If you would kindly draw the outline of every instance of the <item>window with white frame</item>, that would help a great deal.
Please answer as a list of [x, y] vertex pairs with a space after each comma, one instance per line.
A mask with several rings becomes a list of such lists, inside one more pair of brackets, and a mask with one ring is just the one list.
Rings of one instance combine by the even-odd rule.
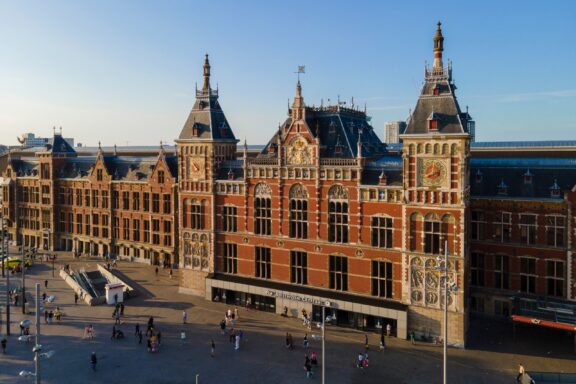
[[519, 225], [520, 229], [520, 239], [522, 244], [532, 245], [536, 243], [537, 223], [537, 216], [533, 214], [520, 214], [520, 221]]
[[471, 232], [472, 240], [484, 240], [484, 235], [485, 231], [484, 231], [486, 220], [485, 222], [484, 212], [480, 211], [472, 211], [471, 216]]
[[391, 262], [379, 261], [372, 261], [372, 275], [371, 280], [372, 290], [372, 295], [375, 296], [387, 298], [393, 298], [393, 266]]
[[537, 279], [536, 270], [536, 259], [532, 258], [524, 257], [520, 257], [520, 281], [521, 285], [520, 290], [525, 293], [536, 293], [536, 277]]
[[510, 272], [509, 271], [510, 260], [509, 256], [505, 255], [495, 255], [494, 274], [495, 288], [502, 289], [509, 289]]
[[494, 240], [500, 242], [511, 242], [512, 224], [512, 216], [510, 212], [497, 212], [495, 216], [493, 224], [494, 224]]
[[371, 245], [375, 247], [386, 248], [393, 248], [393, 222], [392, 218], [380, 216], [373, 216], [371, 219], [371, 230], [372, 234], [371, 239]]
[[547, 241], [547, 245], [558, 247], [563, 247], [565, 243], [565, 219], [563, 216], [555, 215], [546, 216], [546, 227]]
[[485, 255], [481, 253], [473, 252], [471, 254], [471, 262], [470, 266], [471, 278], [471, 285], [478, 286], [485, 286]]
[[547, 294], [553, 296], [564, 296], [564, 262], [556, 260], [546, 260], [547, 270]]

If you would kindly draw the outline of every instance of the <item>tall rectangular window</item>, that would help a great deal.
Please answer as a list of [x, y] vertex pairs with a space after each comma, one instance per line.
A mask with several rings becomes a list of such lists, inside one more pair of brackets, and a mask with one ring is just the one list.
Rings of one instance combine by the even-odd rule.
[[91, 226], [90, 215], [86, 214], [84, 218], [85, 220], [85, 234], [89, 236], [91, 232]]
[[533, 214], [520, 214], [520, 228], [521, 242], [522, 244], [533, 245], [536, 243], [537, 221], [537, 216]]
[[536, 293], [536, 277], [537, 279], [536, 270], [536, 259], [532, 258], [522, 257], [520, 260], [520, 273], [521, 291], [527, 293]]
[[190, 206], [190, 220], [191, 228], [194, 229], [203, 229], [204, 227], [204, 213], [203, 206], [201, 202], [193, 202]]
[[159, 245], [160, 243], [160, 220], [156, 219], [153, 219], [152, 222], [152, 243], [156, 245]]
[[331, 242], [344, 243], [348, 243], [348, 203], [340, 201], [329, 201], [328, 234], [328, 240]]
[[329, 259], [329, 288], [342, 291], [348, 291], [348, 268], [347, 257], [343, 256], [339, 256], [331, 255]]
[[393, 266], [391, 262], [377, 261], [371, 261], [372, 267], [371, 285], [372, 287], [371, 291], [373, 296], [388, 298], [393, 298], [393, 281], [392, 268]]
[[112, 226], [113, 235], [114, 239], [120, 239], [120, 220], [118, 217], [114, 217], [113, 219]]
[[255, 200], [255, 209], [254, 216], [255, 226], [254, 230], [255, 234], [266, 235], [271, 235], [271, 225], [272, 221], [271, 204], [271, 198], [257, 197]]
[[124, 210], [128, 210], [130, 209], [129, 202], [129, 192], [127, 191], [123, 191], [122, 194], [122, 209]]
[[547, 268], [547, 275], [546, 279], [547, 283], [547, 294], [551, 296], [557, 296], [561, 297], [564, 296], [564, 261], [549, 260], [546, 262]]
[[124, 218], [123, 221], [123, 240], [130, 240], [130, 219], [128, 218]]
[[90, 190], [84, 190], [84, 197], [85, 201], [84, 203], [86, 207], [90, 207], [91, 199], [90, 194]]
[[442, 233], [441, 229], [442, 223], [438, 221], [424, 221], [424, 238], [425, 242], [424, 247], [424, 252], [426, 253], [439, 254], [441, 245]]
[[496, 241], [505, 243], [511, 241], [512, 227], [512, 216], [510, 212], [498, 212], [495, 216], [494, 223], [493, 221], [494, 239]]
[[108, 238], [109, 234], [108, 230], [109, 220], [109, 216], [107, 215], [102, 215], [102, 237], [107, 238]]
[[155, 213], [159, 213], [160, 211], [160, 198], [158, 193], [153, 193], [152, 196], [152, 212]]
[[471, 234], [472, 240], [484, 240], [485, 236], [484, 234], [485, 222], [484, 212], [480, 211], [472, 211], [471, 216]]
[[223, 243], [223, 273], [237, 274], [237, 244], [233, 243]]
[[75, 192], [75, 203], [77, 206], [81, 206], [82, 204], [82, 189], [76, 189]]
[[471, 285], [478, 286], [485, 286], [485, 255], [481, 253], [473, 252], [471, 254], [471, 263], [470, 267], [471, 279]]
[[135, 211], [139, 211], [140, 209], [140, 193], [138, 192], [133, 192], [132, 195], [132, 209]]
[[148, 192], [144, 192], [143, 195], [143, 208], [144, 212], [149, 212], [150, 208], [150, 195]]
[[271, 249], [267, 247], [255, 247], [255, 277], [259, 278], [270, 279], [271, 277]]
[[119, 207], [119, 191], [112, 191], [112, 209], [118, 209]]
[[169, 194], [164, 194], [163, 197], [163, 213], [166, 214], [170, 214], [171, 212], [171, 195]]
[[222, 209], [222, 220], [223, 218], [222, 230], [226, 232], [237, 232], [237, 207], [233, 206], [224, 206]]
[[99, 237], [99, 215], [97, 214], [93, 214], [92, 217], [92, 226], [93, 236], [95, 237]]
[[290, 205], [289, 222], [290, 227], [289, 232], [289, 236], [292, 238], [305, 239], [307, 238], [308, 220], [307, 199], [293, 198], [289, 202]]
[[563, 247], [565, 243], [565, 218], [562, 216], [555, 215], [546, 216], [546, 227], [547, 241], [547, 245], [552, 246], [559, 247]]
[[165, 181], [164, 171], [160, 170], [157, 175], [158, 177], [157, 179], [159, 184], [163, 184]]
[[135, 241], [140, 241], [140, 220], [136, 219], [134, 219], [133, 222], [133, 235], [132, 239]]
[[102, 169], [98, 169], [97, 172], [97, 181], [102, 181], [103, 179], [103, 171]]
[[509, 271], [510, 258], [506, 255], [495, 255], [494, 275], [495, 281], [495, 288], [502, 289], [509, 289], [510, 272]]
[[170, 221], [165, 221], [163, 222], [164, 228], [164, 246], [171, 246], [172, 242], [171, 241], [171, 232], [172, 222]]
[[83, 232], [83, 215], [81, 214], [77, 214], [76, 217], [76, 233], [78, 234], [82, 234]]
[[372, 230], [371, 242], [372, 246], [376, 247], [385, 248], [392, 248], [393, 244], [393, 223], [392, 218], [386, 217], [375, 216], [371, 218], [371, 232]]
[[307, 253], [300, 251], [290, 251], [291, 273], [291, 283], [304, 285], [308, 285], [307, 278]]
[[109, 195], [108, 191], [102, 191], [102, 208], [107, 209], [109, 205], [108, 202]]
[[97, 208], [99, 207], [99, 191], [97, 190], [92, 190], [92, 207]]
[[144, 230], [144, 242], [149, 243], [150, 241], [150, 221], [148, 220], [144, 220], [143, 224]]

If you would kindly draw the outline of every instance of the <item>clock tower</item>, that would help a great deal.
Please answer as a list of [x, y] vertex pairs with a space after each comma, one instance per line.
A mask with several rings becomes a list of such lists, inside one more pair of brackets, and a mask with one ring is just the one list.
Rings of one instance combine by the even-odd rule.
[[[406, 278], [403, 288], [403, 300], [410, 305], [408, 322], [414, 330], [437, 327], [442, 323], [444, 292], [443, 278], [438, 269], [438, 256], [449, 254], [448, 277], [453, 286], [458, 288], [459, 293], [449, 295], [449, 343], [463, 344], [467, 321], [466, 308], [464, 300], [467, 287], [465, 278], [467, 254], [465, 236], [467, 227], [466, 212], [469, 200], [468, 169], [471, 118], [467, 112], [461, 112], [455, 93], [456, 87], [453, 82], [451, 64], [444, 68], [442, 58], [444, 38], [439, 22], [434, 39], [434, 60], [432, 68], [425, 67], [425, 82], [415, 108], [409, 117], [405, 133], [400, 136], [403, 143], [403, 182], [405, 191], [403, 212], [403, 267]], [[443, 334], [439, 329], [434, 329], [439, 334]]]
[[214, 90], [210, 85], [210, 64], [206, 54], [203, 69], [203, 85], [201, 90], [196, 89], [196, 100], [192, 109], [176, 142], [178, 159], [179, 201], [179, 248], [181, 276], [180, 287], [184, 292], [205, 296], [205, 277], [214, 271], [215, 233], [215, 181], [224, 161], [235, 159], [237, 141], [218, 101], [218, 89]]

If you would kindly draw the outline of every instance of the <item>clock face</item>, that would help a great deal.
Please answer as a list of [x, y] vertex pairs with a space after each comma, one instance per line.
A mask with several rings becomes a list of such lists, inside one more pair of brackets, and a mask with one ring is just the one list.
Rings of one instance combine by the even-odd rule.
[[421, 163], [419, 171], [420, 175], [420, 185], [426, 187], [439, 187], [444, 186], [447, 180], [447, 166], [445, 160], [437, 159], [423, 159]]
[[188, 159], [188, 173], [190, 178], [195, 180], [204, 179], [205, 175], [205, 159], [202, 157], [193, 157]]

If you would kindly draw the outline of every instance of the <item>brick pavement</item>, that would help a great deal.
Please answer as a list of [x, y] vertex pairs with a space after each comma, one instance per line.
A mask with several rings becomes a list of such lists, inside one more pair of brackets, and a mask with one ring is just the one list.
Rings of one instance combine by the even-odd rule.
[[[228, 307], [224, 304], [207, 302], [203, 299], [177, 293], [177, 275], [170, 279], [166, 270], [162, 270], [158, 278], [154, 276], [153, 268], [144, 265], [119, 262], [119, 269], [142, 291], [138, 298], [129, 299], [121, 328], [128, 337], [124, 340], [111, 340], [110, 335], [113, 323], [112, 308], [105, 306], [89, 307], [83, 304], [74, 305], [73, 291], [58, 277], [51, 278], [51, 266], [40, 264], [33, 267], [26, 286], [33, 287], [34, 282], [50, 281], [47, 293], [57, 296], [55, 306], [60, 306], [66, 314], [60, 324], [42, 325], [42, 342], [46, 350], [56, 350], [55, 357], [42, 361], [43, 383], [193, 383], [195, 374], [200, 374], [200, 383], [301, 383], [308, 382], [303, 369], [304, 355], [301, 342], [305, 330], [297, 319], [286, 319], [273, 314], [240, 309], [238, 328], [244, 331], [246, 340], [238, 352], [220, 333], [218, 323]], [[388, 342], [388, 350], [382, 353], [376, 351], [377, 335], [371, 334], [370, 368], [360, 372], [354, 365], [356, 354], [363, 349], [364, 334], [358, 331], [327, 326], [326, 360], [327, 383], [441, 383], [441, 348], [428, 345], [413, 346], [408, 342], [392, 338]], [[574, 362], [562, 354], [514, 353], [512, 346], [505, 352], [497, 352], [493, 345], [483, 349], [469, 350], [449, 350], [449, 383], [510, 383], [518, 361], [522, 361], [528, 370], [568, 370]], [[33, 383], [33, 378], [21, 378], [16, 375], [21, 369], [33, 370], [31, 346], [16, 341], [17, 323], [24, 316], [18, 311], [12, 311], [12, 335], [9, 340], [8, 354], [0, 357], [0, 383]], [[133, 336], [136, 321], [145, 329], [145, 323], [151, 314], [162, 334], [161, 352], [154, 354], [146, 352], [145, 339], [140, 346]], [[73, 261], [67, 256], [62, 256], [60, 263], [69, 262], [74, 270], [86, 265], [88, 270], [95, 261]], [[93, 341], [82, 340], [84, 326], [89, 323], [94, 324], [97, 336]], [[287, 331], [293, 333], [296, 350], [288, 351], [284, 346], [284, 336]], [[89, 356], [94, 350], [100, 358], [97, 372], [90, 371]], [[187, 332], [187, 342], [182, 346], [179, 341], [179, 333], [182, 328]], [[210, 342], [213, 338], [216, 344], [216, 358], [210, 358]], [[318, 351], [320, 362], [320, 341], [311, 339], [311, 349]], [[181, 325], [182, 310], [188, 311], [188, 325]], [[320, 382], [319, 369], [313, 380]]]

